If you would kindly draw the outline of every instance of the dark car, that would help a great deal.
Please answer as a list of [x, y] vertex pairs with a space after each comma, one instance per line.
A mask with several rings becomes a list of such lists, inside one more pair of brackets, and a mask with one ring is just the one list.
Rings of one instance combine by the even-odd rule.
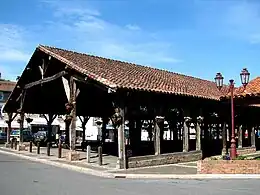
[[[39, 145], [46, 145], [48, 140], [48, 131], [39, 131], [33, 135], [33, 141], [36, 146], [38, 142], [39, 143], [41, 144]], [[56, 141], [55, 136], [52, 132], [51, 136], [51, 140], [52, 144], [54, 141], [56, 145], [57, 144]]]
[[2, 144], [6, 142], [7, 140], [7, 134], [4, 132], [0, 132], [0, 143]]
[[[24, 130], [23, 131], [23, 140], [24, 142], [28, 142], [33, 140], [33, 137], [31, 131], [30, 131], [26, 129]], [[15, 140], [20, 141], [20, 130], [12, 130], [10, 136], [11, 139], [17, 139]]]

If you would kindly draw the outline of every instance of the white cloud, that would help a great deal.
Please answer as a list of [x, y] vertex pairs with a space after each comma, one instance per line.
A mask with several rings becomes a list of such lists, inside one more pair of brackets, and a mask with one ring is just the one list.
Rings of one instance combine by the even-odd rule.
[[[59, 46], [74, 49], [83, 52], [87, 52], [96, 55], [118, 59], [142, 64], [163, 65], [163, 63], [176, 63], [181, 61], [173, 57], [174, 50], [172, 45], [167, 42], [161, 41], [158, 35], [155, 39], [153, 32], [147, 32], [136, 25], [130, 24], [122, 26], [106, 21], [102, 16], [100, 12], [86, 5], [82, 7], [70, 5], [70, 6], [56, 3], [53, 7], [53, 1], [50, 2], [54, 17], [56, 17], [55, 22], [49, 22], [47, 28], [45, 28], [45, 35], [52, 34], [51, 39], [56, 39]], [[62, 17], [65, 13], [67, 17]], [[58, 34], [58, 37], [54, 36]], [[46, 42], [51, 42], [50, 40]]]
[[25, 34], [25, 32], [21, 27], [13, 25], [7, 24], [0, 24], [0, 30], [1, 28], [0, 35], [0, 51], [1, 55], [0, 57], [0, 61], [27, 61], [29, 56], [27, 52], [25, 50], [26, 40], [24, 40]]
[[29, 45], [26, 39], [27, 39], [27, 33], [24, 29], [19, 26], [10, 24], [0, 24], [0, 71], [2, 72], [2, 76], [5, 78], [13, 79], [18, 75], [19, 75], [24, 65], [29, 59], [31, 54], [28, 52], [27, 47]]
[[9, 61], [27, 62], [30, 57], [30, 54], [25, 53], [25, 52], [14, 49], [0, 49], [0, 53], [1, 53], [0, 57], [0, 61], [8, 62]]
[[137, 25], [127, 24], [126, 27], [127, 29], [132, 30], [140, 30], [142, 29], [138, 26]]

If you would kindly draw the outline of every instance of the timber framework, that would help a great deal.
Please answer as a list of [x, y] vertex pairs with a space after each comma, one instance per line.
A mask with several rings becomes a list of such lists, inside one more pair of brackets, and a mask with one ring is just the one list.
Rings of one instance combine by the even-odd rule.
[[[91, 117], [102, 117], [102, 136], [106, 131], [106, 125], [110, 119], [114, 124], [115, 143], [107, 143], [102, 139], [103, 151], [117, 155], [120, 168], [148, 166], [200, 159], [209, 156], [227, 152], [230, 144], [230, 106], [228, 100], [228, 86], [223, 87], [219, 92], [214, 82], [157, 69], [125, 62], [89, 55], [47, 46], [39, 45], [36, 49], [18, 81], [4, 108], [4, 112], [9, 113], [11, 123], [12, 113], [19, 113], [23, 121], [24, 113], [49, 114], [48, 124], [51, 124], [56, 115], [66, 115], [66, 137], [73, 155], [76, 149], [76, 116], [82, 116], [87, 119]], [[237, 98], [236, 117], [239, 149], [257, 149], [255, 130], [259, 128], [259, 122], [256, 117], [260, 112], [259, 107], [250, 104], [258, 104], [258, 98]], [[141, 135], [142, 129], [147, 129], [149, 136], [149, 141], [141, 141]], [[164, 139], [165, 123], [170, 132], [170, 139]], [[191, 128], [195, 129], [195, 139], [191, 139]], [[125, 127], [129, 127], [129, 135], [126, 139]], [[242, 136], [245, 131], [249, 132], [249, 137]], [[23, 124], [21, 121], [21, 129]]]

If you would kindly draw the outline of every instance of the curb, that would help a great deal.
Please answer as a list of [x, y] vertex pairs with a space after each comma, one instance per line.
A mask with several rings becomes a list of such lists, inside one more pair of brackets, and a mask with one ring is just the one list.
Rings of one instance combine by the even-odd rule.
[[249, 175], [243, 174], [192, 174], [187, 175], [175, 174], [116, 174], [115, 173], [114, 178], [136, 179], [179, 179], [192, 180], [201, 179], [199, 180], [208, 179], [260, 179], [260, 174], [247, 174]]
[[97, 171], [92, 169], [80, 167], [74, 165], [70, 165], [58, 162], [54, 162], [46, 159], [41, 159], [24, 155], [22, 154], [15, 153], [10, 151], [0, 150], [0, 153], [10, 155], [16, 156], [24, 159], [28, 160], [45, 164], [55, 166], [60, 168], [64, 168], [75, 171], [82, 173], [83, 173], [95, 176], [107, 178], [114, 178], [114, 174], [106, 173], [107, 172]]

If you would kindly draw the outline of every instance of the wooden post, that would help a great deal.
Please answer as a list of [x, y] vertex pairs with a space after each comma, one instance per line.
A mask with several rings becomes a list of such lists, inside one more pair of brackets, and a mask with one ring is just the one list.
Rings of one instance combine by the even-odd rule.
[[71, 151], [75, 151], [76, 149], [76, 118], [76, 90], [76, 85], [75, 81], [73, 77], [70, 77], [70, 96], [71, 100], [70, 101], [73, 106], [71, 113], [72, 121], [71, 119], [70, 130], [70, 149]]
[[81, 117], [78, 118], [81, 120], [82, 125], [83, 135], [82, 134], [83, 138], [82, 141], [85, 142], [86, 140], [85, 136], [86, 134], [86, 125], [88, 121], [90, 118], [91, 117], [85, 116]]
[[243, 134], [242, 125], [239, 125], [238, 129], [239, 127], [238, 132], [238, 148], [242, 148], [242, 142]]
[[154, 140], [155, 144], [155, 155], [160, 155], [161, 151], [160, 150], [160, 128], [156, 120], [155, 121], [155, 127], [154, 125], [155, 131], [155, 135], [154, 139], [155, 138]]
[[255, 144], [255, 136], [256, 138], [255, 133], [255, 129], [256, 128], [252, 127], [251, 134], [251, 147], [256, 147]]
[[20, 139], [19, 144], [20, 146], [23, 142], [23, 136], [24, 124], [24, 120], [25, 116], [24, 112], [21, 112], [20, 115]]
[[8, 126], [7, 133], [7, 141], [6, 139], [7, 142], [5, 143], [9, 144], [10, 142], [10, 135], [12, 128], [11, 127], [12, 121], [16, 118], [17, 114], [16, 112], [16, 114], [10, 113], [8, 113], [8, 120], [6, 122]]
[[99, 166], [102, 166], [103, 162], [102, 159], [103, 161], [102, 157], [103, 159], [102, 154], [102, 148], [100, 145], [98, 148], [98, 158]]
[[105, 138], [107, 137], [105, 137], [106, 133], [106, 128], [107, 122], [108, 124], [107, 118], [103, 117], [102, 120], [102, 146], [105, 142]]
[[47, 142], [47, 156], [50, 156], [50, 152], [51, 144], [50, 142]]
[[118, 107], [119, 112], [119, 116], [121, 119], [118, 129], [118, 164], [120, 169], [124, 169], [126, 168], [126, 164], [125, 147], [125, 117], [125, 109], [122, 105], [119, 109]]
[[200, 127], [201, 123], [198, 121], [196, 125], [196, 150], [199, 151], [201, 150], [201, 125]]
[[182, 134], [183, 140], [183, 152], [188, 152], [189, 150], [189, 128], [187, 123], [189, 123], [185, 120], [183, 124], [183, 136]]
[[58, 149], [58, 158], [61, 158], [62, 156], [62, 149], [61, 138], [59, 138]]
[[47, 138], [49, 143], [50, 141], [50, 146], [52, 146], [52, 140], [53, 142], [52, 137], [52, 124], [54, 120], [54, 119], [58, 116], [51, 113], [49, 113], [48, 116], [48, 118], [45, 114], [43, 115], [47, 123], [48, 132], [48, 136]]
[[87, 147], [87, 153], [86, 160], [87, 158], [87, 163], [90, 163], [91, 150], [91, 146], [89, 144]]
[[40, 144], [41, 143], [37, 142], [37, 154], [40, 154]]
[[29, 152], [32, 153], [32, 141], [30, 141], [29, 148]]
[[161, 127], [160, 129], [162, 121], [164, 121], [164, 118], [159, 116], [157, 116], [154, 121], [154, 129], [155, 133], [154, 131], [155, 135], [154, 139], [155, 149], [155, 155], [160, 155], [161, 153]]
[[222, 142], [223, 146], [222, 151], [222, 155], [226, 155], [227, 153], [227, 135], [226, 122], [222, 123]]
[[23, 135], [24, 123], [24, 119], [25, 115], [23, 111], [24, 103], [26, 92], [24, 89], [21, 94], [20, 107], [19, 112], [20, 110], [20, 129], [19, 134], [20, 132], [20, 139], [19, 144], [20, 146], [23, 142]]

